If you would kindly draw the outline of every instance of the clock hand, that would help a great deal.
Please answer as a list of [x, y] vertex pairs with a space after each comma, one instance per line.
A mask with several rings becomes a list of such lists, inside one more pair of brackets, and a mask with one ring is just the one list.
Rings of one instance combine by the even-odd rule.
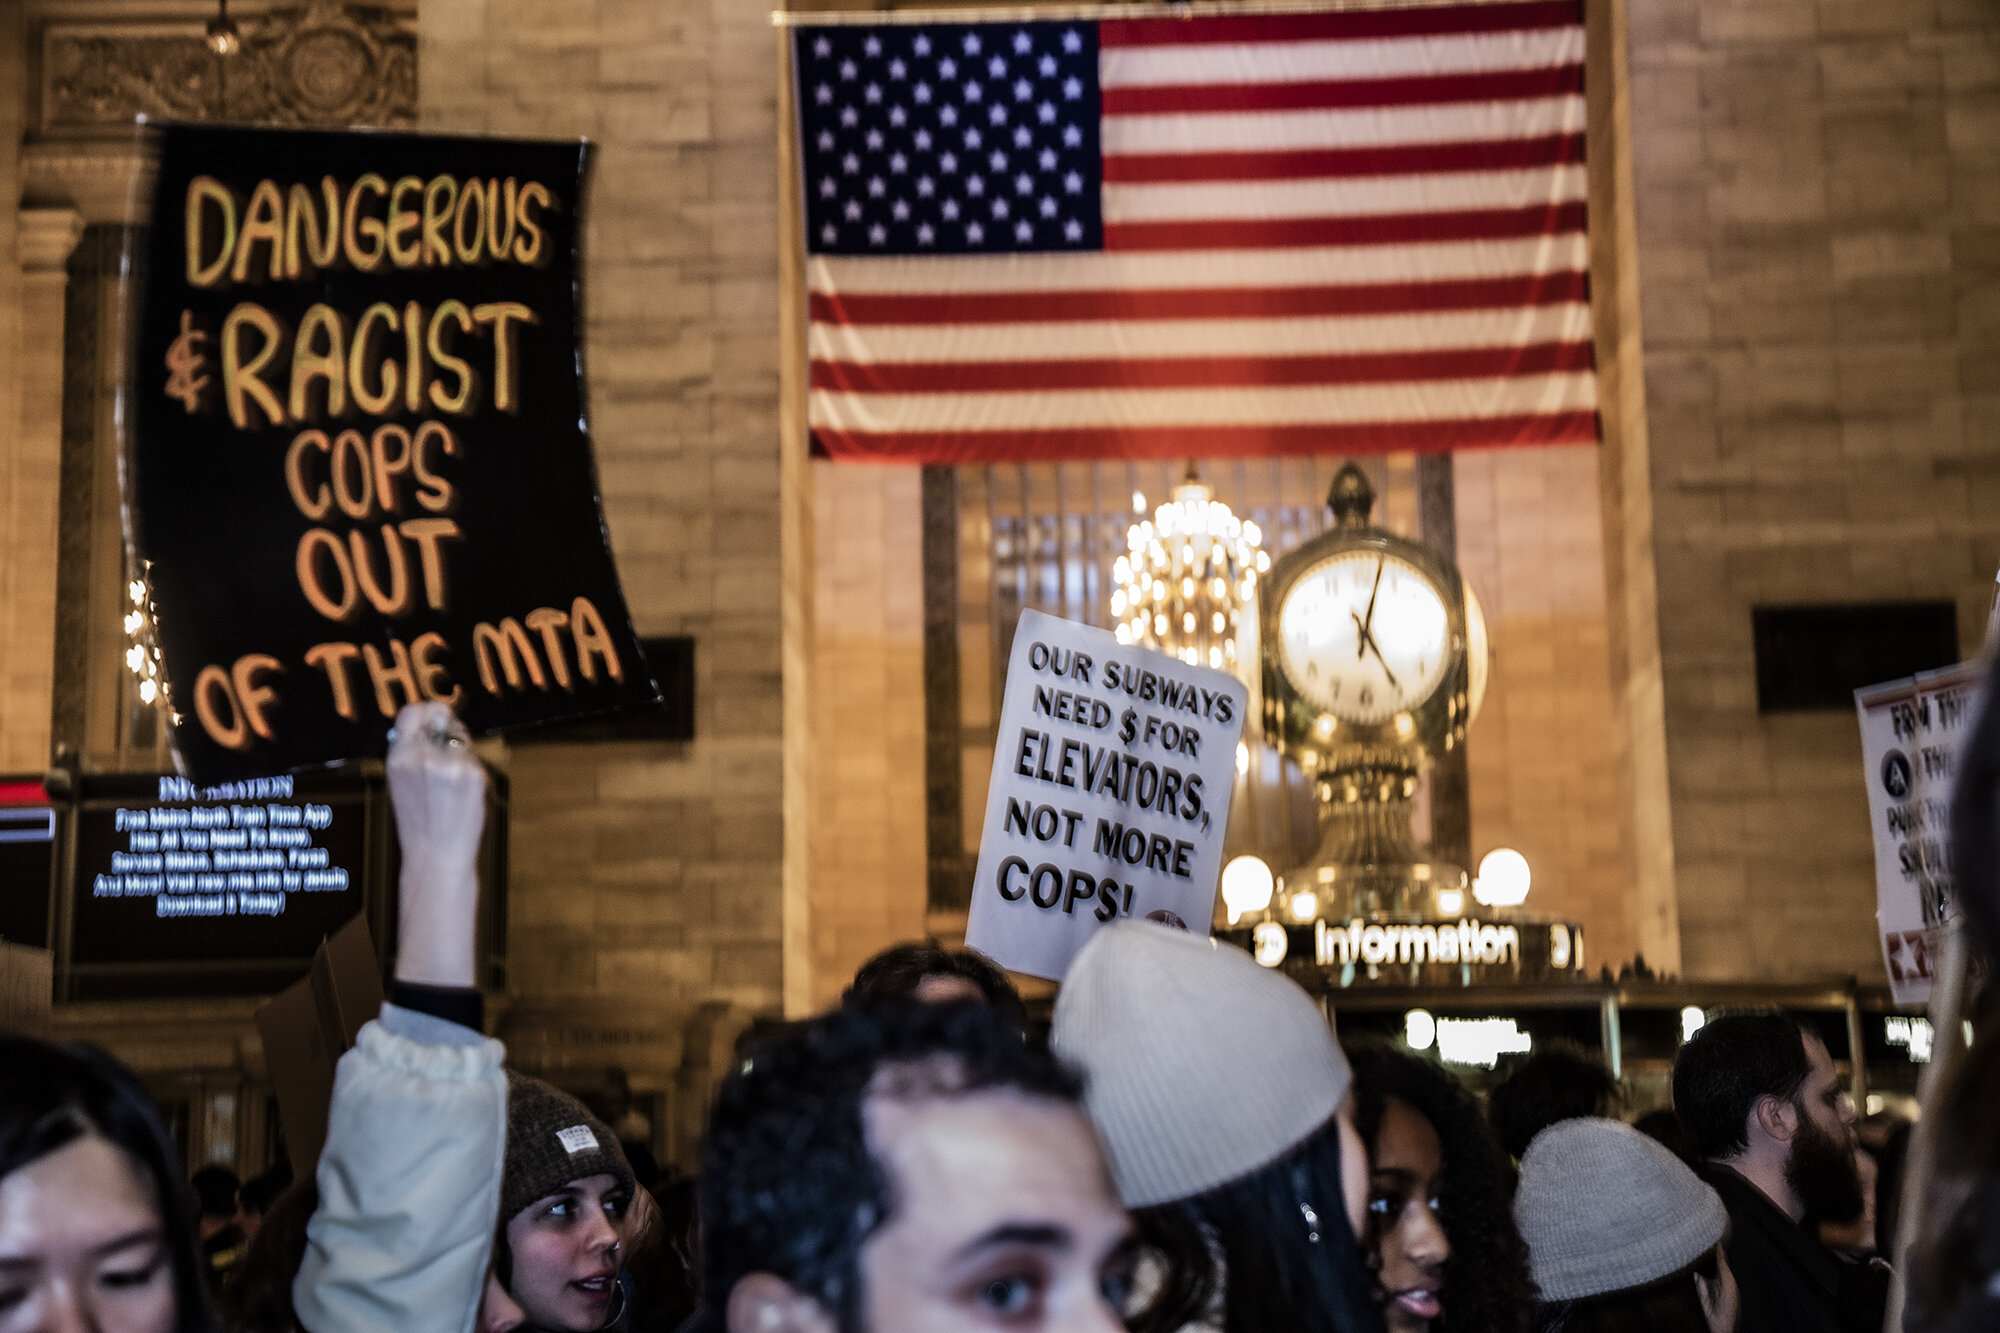
[[1372, 619], [1376, 604], [1384, 567], [1384, 560], [1378, 557], [1378, 564], [1362, 628], [1365, 635], [1372, 629]]
[[1389, 667], [1379, 645], [1374, 639], [1372, 633], [1364, 630], [1364, 640], [1367, 647], [1373, 649], [1383, 670], [1384, 674], [1391, 686], [1400, 692], [1401, 687], [1393, 672]]

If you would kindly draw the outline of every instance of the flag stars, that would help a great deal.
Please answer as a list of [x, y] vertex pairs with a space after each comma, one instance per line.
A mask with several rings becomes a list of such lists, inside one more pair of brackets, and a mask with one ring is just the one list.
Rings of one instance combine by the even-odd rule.
[[988, 155], [988, 160], [991, 170], [996, 173], [1004, 172], [1008, 165], [1008, 158], [1005, 152], [996, 149]]
[[1082, 47], [1082, 40], [1080, 34], [1074, 29], [1065, 30], [1062, 40], [1062, 46], [1065, 53], [1070, 54], [1079, 54]]
[[1013, 40], [1013, 50], [1018, 54], [1024, 55], [1029, 54], [1032, 48], [1032, 41], [1025, 30], [1019, 30]]
[[1038, 165], [1043, 172], [1053, 172], [1058, 164], [1058, 156], [1054, 150], [1049, 148], [1043, 148], [1038, 157]]
[[821, 152], [832, 152], [836, 145], [835, 135], [829, 130], [822, 130], [817, 137], [817, 146]]
[[1045, 196], [1040, 200], [1039, 209], [1042, 218], [1052, 219], [1057, 215], [1058, 207], [1056, 200], [1051, 196]]
[[1013, 89], [1014, 95], [1017, 101], [1026, 102], [1033, 96], [1033, 84], [1026, 78], [1016, 79]]
[[864, 54], [872, 59], [881, 56], [883, 49], [879, 38], [871, 33], [864, 42]]
[[891, 211], [894, 220], [901, 222], [909, 220], [910, 208], [908, 201], [900, 198], [892, 202]]
[[880, 198], [884, 196], [886, 189], [886, 183], [881, 176], [874, 176], [867, 181], [867, 190], [870, 198]]
[[1054, 56], [1045, 53], [1039, 60], [1037, 68], [1040, 75], [1045, 78], [1053, 78], [1058, 71], [1059, 65]]
[[984, 228], [979, 222], [975, 221], [967, 225], [965, 232], [968, 244], [978, 245], [984, 242]]
[[889, 168], [892, 173], [901, 174], [908, 170], [908, 159], [905, 154], [898, 152], [891, 155], [889, 159]]
[[844, 215], [848, 220], [857, 222], [861, 220], [863, 215], [863, 210], [859, 201], [850, 199], [846, 203], [843, 210]]
[[979, 82], [969, 80], [964, 83], [962, 90], [964, 100], [968, 103], [977, 103], [983, 98], [983, 88]]
[[850, 152], [843, 157], [841, 165], [845, 174], [855, 174], [859, 172], [860, 163], [858, 155]]
[[1071, 194], [1081, 194], [1083, 187], [1083, 178], [1077, 171], [1070, 171], [1063, 177], [1063, 184], [1065, 191]]
[[916, 182], [916, 190], [918, 195], [923, 198], [930, 198], [934, 196], [935, 190], [935, 184], [932, 177], [926, 175], [918, 178]]
[[919, 244], [930, 245], [934, 243], [935, 237], [935, 229], [928, 223], [922, 223], [917, 229], [916, 235]]
[[1009, 216], [1010, 208], [1008, 201], [1003, 198], [998, 198], [993, 201], [991, 206], [992, 216], [997, 220], [1004, 220]]
[[1024, 172], [1016, 175], [1015, 182], [1017, 193], [1023, 195], [1028, 195], [1033, 192], [1034, 184], [1032, 177]]
[[943, 219], [947, 221], [954, 221], [960, 216], [960, 207], [956, 199], [946, 199], [941, 206], [940, 213]]
[[901, 81], [907, 77], [908, 68], [905, 62], [900, 58], [891, 60], [887, 68], [889, 78], [894, 81]]
[[864, 88], [864, 100], [870, 104], [880, 104], [882, 97], [882, 90], [879, 84], [872, 82]]
[[1048, 101], [1043, 101], [1036, 107], [1038, 120], [1043, 124], [1051, 124], [1056, 120], [1057, 110], [1054, 104]]
[[837, 197], [837, 184], [833, 176], [823, 177], [820, 183], [819, 190], [821, 198], [830, 199]]
[[901, 128], [907, 124], [907, 114], [905, 108], [899, 104], [890, 106], [889, 114], [889, 121], [892, 127]]
[[955, 60], [948, 56], [941, 59], [938, 66], [938, 73], [941, 80], [948, 81], [954, 80], [957, 75], [958, 66]]
[[963, 38], [961, 45], [964, 52], [967, 56], [975, 56], [979, 54], [982, 48], [981, 40], [977, 33], [968, 31]]
[[822, 243], [826, 245], [831, 246], [838, 242], [839, 230], [835, 224], [827, 223], [822, 226], [821, 233]]
[[1080, 100], [1083, 91], [1081, 81], [1073, 75], [1063, 80], [1062, 91], [1065, 100]]
[[843, 127], [852, 128], [858, 125], [858, 112], [853, 106], [845, 106], [840, 109], [840, 121]]
[[1033, 139], [1033, 133], [1025, 126], [1017, 126], [1014, 132], [1013, 141], [1017, 148], [1026, 149], [1032, 145]]
[[920, 151], [930, 151], [933, 141], [928, 130], [920, 129], [915, 134], [913, 142], [916, 149]]
[[982, 146], [983, 140], [981, 132], [974, 126], [964, 131], [963, 137], [964, 145], [968, 151], [976, 151]]
[[1065, 147], [1070, 148], [1079, 148], [1082, 143], [1082, 134], [1080, 128], [1074, 124], [1064, 125], [1062, 133], [1062, 140]]
[[1004, 79], [1007, 69], [1005, 60], [1000, 55], [995, 55], [986, 63], [989, 76], [996, 80]]
[[948, 104], [941, 107], [938, 114], [940, 124], [946, 127], [951, 127], [957, 125], [958, 115], [956, 108]]
[[1025, 219], [1016, 222], [1015, 231], [1016, 241], [1024, 244], [1032, 240], [1034, 231], [1032, 223]]
[[853, 81], [858, 75], [858, 68], [855, 62], [850, 59], [842, 61], [838, 68], [838, 75], [842, 81]]
[[814, 41], [812, 49], [815, 57], [822, 59], [830, 57], [832, 49], [831, 42], [825, 35], [821, 35]]
[[918, 82], [912, 89], [913, 100], [920, 105], [928, 105], [932, 99], [932, 90], [926, 82]]
[[1063, 233], [1066, 240], [1074, 244], [1082, 241], [1084, 232], [1081, 223], [1075, 219], [1070, 219], [1065, 222]]
[[932, 47], [928, 37], [920, 33], [915, 38], [912, 45], [913, 54], [919, 57], [926, 57], [930, 54]]
[[885, 244], [887, 239], [886, 227], [878, 223], [871, 226], [868, 231], [868, 239], [872, 245], [881, 246]]
[[1005, 106], [996, 102], [989, 107], [989, 122], [996, 127], [1004, 125], [1007, 119], [1007, 112]]
[[958, 158], [955, 153], [947, 151], [940, 155], [939, 164], [939, 169], [947, 174], [955, 173], [958, 168]]
[[821, 83], [815, 87], [815, 99], [818, 105], [830, 105], [833, 99], [833, 90], [829, 84]]
[[973, 197], [981, 197], [985, 191], [985, 185], [982, 177], [976, 174], [968, 177], [966, 181], [966, 192]]
[[884, 146], [884, 138], [879, 130], [871, 129], [865, 137], [866, 146], [872, 152], [880, 151]]

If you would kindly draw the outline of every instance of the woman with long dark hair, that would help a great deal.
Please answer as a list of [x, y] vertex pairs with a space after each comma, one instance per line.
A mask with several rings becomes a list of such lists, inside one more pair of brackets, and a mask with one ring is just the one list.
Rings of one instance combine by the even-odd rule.
[[101, 1051], [14, 1035], [0, 1041], [0, 1212], [0, 1328], [92, 1328], [102, 1333], [213, 1333], [213, 1320], [197, 1251], [192, 1205], [170, 1140], [143, 1088], [124, 1066]]
[[1533, 1292], [1526, 1250], [1512, 1217], [1513, 1171], [1474, 1096], [1457, 1079], [1433, 1062], [1376, 1043], [1348, 1049], [1355, 1072], [1356, 1124], [1369, 1150], [1371, 1169], [1365, 1244], [1379, 1283], [1388, 1333], [1526, 1333]]
[[1365, 1154], [1353, 1124], [1349, 1067], [1320, 1008], [1293, 981], [1259, 966], [1239, 949], [1148, 922], [1124, 922], [1102, 929], [1076, 957], [1058, 998], [1053, 1027], [1054, 1051], [1084, 1074], [1086, 1106], [1101, 1137], [1121, 1198], [1167, 1263], [1141, 1324], [1161, 1331], [1204, 1320], [1230, 1333], [1372, 1333], [1382, 1326], [1357, 1238], [1367, 1182]]

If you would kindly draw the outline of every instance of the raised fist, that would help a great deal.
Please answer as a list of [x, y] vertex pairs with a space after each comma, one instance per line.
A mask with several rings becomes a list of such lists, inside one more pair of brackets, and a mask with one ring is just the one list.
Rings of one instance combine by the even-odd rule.
[[474, 943], [478, 890], [476, 862], [485, 813], [486, 773], [471, 749], [466, 729], [446, 704], [426, 702], [404, 706], [391, 733], [386, 767], [402, 854], [399, 926], [395, 975], [401, 981], [438, 986], [469, 987], [475, 985]]

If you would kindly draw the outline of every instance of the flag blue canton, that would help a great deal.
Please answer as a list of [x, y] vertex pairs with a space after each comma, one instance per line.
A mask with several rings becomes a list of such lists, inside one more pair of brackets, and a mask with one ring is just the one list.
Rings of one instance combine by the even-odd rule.
[[843, 26], [797, 29], [795, 59], [809, 252], [820, 254], [948, 254], [1094, 250], [1102, 245], [1097, 34], [1091, 23], [1034, 23]]

